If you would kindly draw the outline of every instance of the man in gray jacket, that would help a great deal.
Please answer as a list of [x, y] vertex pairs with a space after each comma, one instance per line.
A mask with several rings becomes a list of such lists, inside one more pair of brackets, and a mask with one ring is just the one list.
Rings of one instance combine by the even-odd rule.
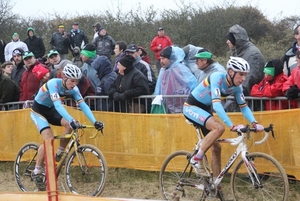
[[250, 41], [247, 33], [245, 29], [239, 25], [236, 24], [231, 27], [226, 35], [227, 39], [226, 43], [227, 43], [231, 51], [231, 56], [240, 57], [244, 59], [249, 63], [250, 67], [250, 72], [247, 74], [245, 82], [243, 82], [244, 93], [245, 95], [246, 96], [250, 95], [250, 92], [253, 85], [258, 83], [263, 79], [264, 75], [263, 69], [265, 64], [265, 60], [262, 54], [258, 48], [251, 42]]

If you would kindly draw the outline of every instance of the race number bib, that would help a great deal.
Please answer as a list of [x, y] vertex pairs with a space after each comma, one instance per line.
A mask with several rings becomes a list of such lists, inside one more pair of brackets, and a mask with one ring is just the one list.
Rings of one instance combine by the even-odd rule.
[[52, 93], [54, 94], [50, 94], [50, 97], [53, 102], [60, 99], [60, 97], [58, 93]]

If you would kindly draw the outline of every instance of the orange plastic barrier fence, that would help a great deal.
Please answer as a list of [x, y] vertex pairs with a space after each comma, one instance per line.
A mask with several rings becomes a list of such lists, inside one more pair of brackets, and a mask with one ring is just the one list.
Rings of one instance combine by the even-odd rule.
[[[87, 129], [81, 138], [81, 144], [89, 143], [98, 147], [106, 157], [109, 167], [128, 168], [155, 171], [159, 171], [163, 161], [169, 154], [176, 150], [192, 150], [197, 139], [194, 127], [186, 123], [183, 114], [177, 114], [158, 115], [154, 114], [131, 114], [94, 111], [96, 119], [105, 122], [104, 137], [100, 134], [94, 139], [88, 138], [95, 133], [95, 129]], [[258, 145], [253, 145], [253, 140], [258, 140], [262, 138], [262, 134], [254, 133], [249, 141], [250, 151], [261, 151], [269, 154], [275, 157], [284, 167], [287, 173], [293, 175], [300, 180], [300, 172], [298, 171], [300, 167], [300, 133], [299, 131], [300, 109], [287, 110], [263, 112], [256, 112], [255, 115], [259, 123], [267, 126], [272, 122], [274, 126], [276, 140], [270, 136], [264, 144]], [[13, 161], [20, 147], [25, 143], [33, 141], [42, 143], [42, 139], [30, 118], [30, 109], [7, 111], [0, 112], [0, 120], [1, 124], [0, 135], [1, 142], [0, 149], [0, 161]], [[222, 144], [222, 166], [229, 159], [235, 148], [229, 144]], [[67, 108], [70, 113], [80, 122], [84, 124], [91, 124], [82, 112], [71, 108]], [[245, 124], [248, 122], [243, 118], [241, 113], [229, 113], [230, 118], [233, 120], [234, 124]], [[235, 137], [235, 133], [230, 132], [228, 128], [222, 137]], [[64, 130], [60, 127], [53, 127], [55, 133], [59, 134]], [[56, 147], [58, 143], [54, 142]]]

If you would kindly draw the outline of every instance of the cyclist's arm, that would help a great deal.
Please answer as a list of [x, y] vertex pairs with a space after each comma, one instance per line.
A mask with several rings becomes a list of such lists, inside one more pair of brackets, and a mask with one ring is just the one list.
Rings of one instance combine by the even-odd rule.
[[76, 87], [72, 90], [74, 90], [73, 96], [76, 101], [78, 105], [89, 120], [94, 124], [96, 121], [96, 120], [92, 112], [89, 107], [84, 101], [81, 94], [80, 93], [78, 88]]
[[79, 104], [79, 105], [83, 112], [90, 121], [94, 124], [96, 121], [96, 120], [92, 112], [87, 104], [82, 100]]
[[235, 93], [235, 95], [234, 95], [237, 102], [244, 117], [251, 123], [255, 122], [256, 121], [252, 112], [248, 106], [247, 106], [242, 89], [241, 90]]
[[[48, 91], [49, 92], [49, 96], [55, 108], [60, 115], [69, 122], [73, 119], [72, 117], [67, 111], [64, 107], [61, 101], [61, 96], [60, 98], [59, 91], [58, 83], [54, 78], [53, 80], [49, 80], [46, 85], [43, 85], [44, 89], [45, 87], [44, 91]], [[42, 94], [38, 94], [39, 96], [44, 95]], [[42, 103], [43, 100], [41, 100]], [[42, 99], [42, 97], [40, 98]]]
[[[213, 109], [217, 114], [222, 121], [230, 128], [232, 128], [233, 124], [232, 122], [225, 111], [222, 104], [221, 103], [221, 83], [219, 82], [212, 82], [211, 85], [211, 90], [212, 106]], [[211, 75], [211, 80], [220, 80], [216, 78], [215, 77], [216, 74], [212, 75], [214, 74]]]
[[73, 119], [71, 115], [69, 115], [69, 114], [65, 108], [64, 107], [61, 101], [59, 94], [56, 92], [51, 93], [50, 91], [50, 95], [52, 102], [53, 100], [53, 104], [55, 108], [61, 116], [67, 120], [69, 122]]

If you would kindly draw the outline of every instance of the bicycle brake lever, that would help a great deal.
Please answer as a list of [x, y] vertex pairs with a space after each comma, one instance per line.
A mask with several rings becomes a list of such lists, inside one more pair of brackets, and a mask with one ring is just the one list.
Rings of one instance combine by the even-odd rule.
[[271, 127], [271, 131], [272, 137], [276, 140], [273, 128], [273, 124], [271, 124], [270, 127]]

